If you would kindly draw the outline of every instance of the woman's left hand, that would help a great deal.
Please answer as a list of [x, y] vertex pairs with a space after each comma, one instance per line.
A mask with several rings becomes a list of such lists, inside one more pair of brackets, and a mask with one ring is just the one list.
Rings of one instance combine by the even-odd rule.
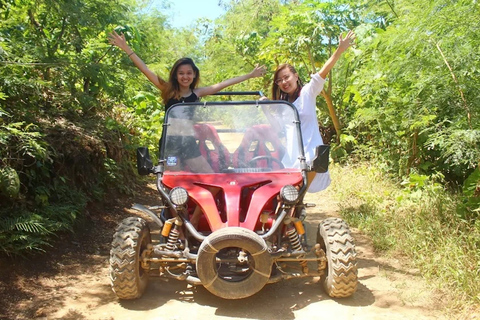
[[253, 71], [250, 74], [252, 78], [264, 76], [266, 73], [266, 67], [264, 65], [260, 66], [257, 64]]
[[349, 31], [345, 37], [344, 39], [342, 35], [339, 36], [339, 42], [338, 49], [342, 51], [342, 52], [349, 48], [351, 45], [355, 44], [356, 35], [355, 34], [352, 30], [349, 30]]

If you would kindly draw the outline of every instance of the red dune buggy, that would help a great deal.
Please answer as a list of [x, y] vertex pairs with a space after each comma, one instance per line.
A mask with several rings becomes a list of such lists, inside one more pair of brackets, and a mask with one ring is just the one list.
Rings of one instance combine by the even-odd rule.
[[160, 147], [159, 164], [153, 167], [147, 148], [137, 149], [137, 166], [140, 174], [154, 174], [161, 201], [159, 206], [148, 208], [138, 204], [133, 206], [156, 224], [160, 231], [152, 233], [146, 220], [139, 217], [128, 217], [119, 224], [114, 235], [110, 255], [110, 277], [113, 290], [120, 299], [138, 299], [146, 289], [150, 275], [176, 279], [203, 286], [213, 294], [226, 299], [240, 299], [256, 294], [267, 284], [286, 279], [305, 277], [319, 277], [327, 293], [332, 297], [348, 297], [356, 291], [357, 275], [355, 245], [347, 224], [339, 218], [328, 218], [319, 223], [316, 243], [312, 246], [307, 243], [303, 221], [307, 205], [303, 201], [307, 186], [307, 171], [325, 172], [328, 166], [328, 147], [320, 146], [317, 150], [317, 158], [309, 165], [305, 161], [298, 114], [294, 106], [284, 101], [219, 102], [183, 103], [171, 107], [166, 114]]

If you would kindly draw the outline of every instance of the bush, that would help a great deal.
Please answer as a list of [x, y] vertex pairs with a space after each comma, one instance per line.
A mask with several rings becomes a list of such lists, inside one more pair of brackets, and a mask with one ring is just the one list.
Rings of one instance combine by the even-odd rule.
[[332, 166], [332, 178], [335, 182], [332, 186], [332, 190], [340, 202], [341, 213], [351, 226], [356, 227], [370, 236], [376, 249], [392, 255], [404, 256], [416, 267], [420, 269], [424, 277], [432, 281], [458, 304], [468, 301], [475, 303], [480, 302], [480, 221], [476, 219], [465, 219], [464, 204], [466, 196], [444, 189], [442, 175], [430, 176], [412, 174], [401, 183], [390, 178], [373, 165], [366, 163], [362, 163], [355, 166]]

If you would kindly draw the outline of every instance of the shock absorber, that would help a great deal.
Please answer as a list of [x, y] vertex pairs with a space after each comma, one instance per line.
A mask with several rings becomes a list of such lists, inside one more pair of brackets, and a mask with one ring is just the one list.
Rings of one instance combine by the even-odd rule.
[[303, 224], [303, 220], [302, 220], [298, 218], [294, 218], [293, 221], [293, 223], [298, 234], [300, 238], [300, 241], [302, 245], [302, 247], [305, 247], [307, 245], [307, 241], [305, 229]]
[[[299, 233], [304, 234], [303, 224], [302, 227], [303, 228], [299, 228], [297, 221], [294, 221], [294, 226], [286, 231], [287, 237], [288, 235], [293, 250], [297, 251], [301, 251], [303, 249], [301, 244], [300, 242], [300, 238]], [[309, 270], [308, 268], [307, 261], [306, 260], [302, 260], [300, 261], [299, 261], [302, 271], [304, 274], [308, 274]], [[298, 221], [301, 223], [300, 219]]]
[[179, 238], [180, 234], [180, 226], [182, 225], [182, 221], [181, 220], [177, 218], [175, 221], [175, 225], [174, 225], [173, 229], [170, 230], [167, 241], [166, 248], [167, 250], [172, 251], [174, 250]]
[[287, 235], [290, 240], [291, 245], [293, 250], [295, 251], [299, 251], [303, 249], [302, 248], [299, 240], [299, 236], [295, 227], [288, 229], [286, 232]]

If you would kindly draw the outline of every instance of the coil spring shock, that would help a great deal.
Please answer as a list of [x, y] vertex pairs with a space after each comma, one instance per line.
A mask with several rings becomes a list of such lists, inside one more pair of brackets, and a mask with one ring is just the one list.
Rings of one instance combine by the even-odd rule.
[[291, 228], [287, 230], [286, 233], [290, 240], [291, 245], [293, 250], [298, 251], [302, 250], [301, 244], [300, 243], [298, 234], [295, 228]]
[[180, 235], [179, 226], [177, 225], [175, 225], [173, 229], [170, 231], [167, 242], [166, 249], [172, 251], [173, 251], [176, 245]]

